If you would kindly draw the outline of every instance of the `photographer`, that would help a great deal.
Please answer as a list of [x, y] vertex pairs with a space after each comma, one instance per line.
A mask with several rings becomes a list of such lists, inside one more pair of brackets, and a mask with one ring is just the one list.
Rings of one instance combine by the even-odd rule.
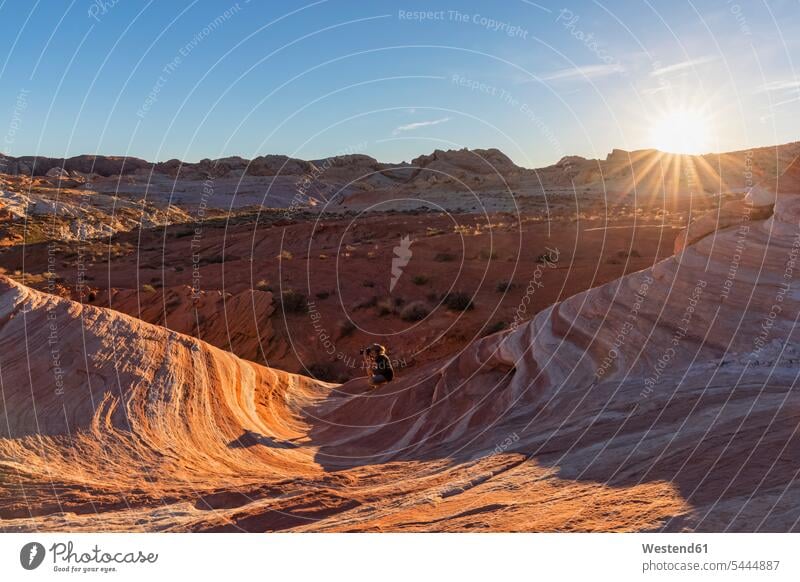
[[370, 384], [376, 386], [393, 381], [394, 373], [390, 359], [387, 357], [385, 347], [379, 344], [373, 344], [373, 345], [360, 351], [365, 359], [365, 367], [371, 368], [372, 374], [370, 378]]

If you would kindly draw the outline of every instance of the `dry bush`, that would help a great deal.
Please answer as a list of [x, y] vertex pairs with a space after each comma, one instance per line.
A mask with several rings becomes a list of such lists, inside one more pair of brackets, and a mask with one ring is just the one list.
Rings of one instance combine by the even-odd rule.
[[456, 291], [448, 294], [444, 299], [444, 303], [450, 310], [457, 311], [465, 311], [473, 309], [474, 307], [471, 296], [467, 293]]
[[403, 321], [420, 321], [429, 315], [430, 309], [424, 301], [414, 301], [405, 306], [400, 313], [400, 316]]
[[284, 291], [281, 296], [281, 303], [283, 311], [287, 313], [305, 313], [308, 309], [307, 297], [302, 293], [289, 289], [291, 290]]

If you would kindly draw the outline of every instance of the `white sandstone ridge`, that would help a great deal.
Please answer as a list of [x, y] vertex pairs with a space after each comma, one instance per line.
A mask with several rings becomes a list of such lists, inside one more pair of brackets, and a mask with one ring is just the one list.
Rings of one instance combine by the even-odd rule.
[[48, 226], [52, 238], [59, 240], [93, 239], [140, 227], [147, 228], [189, 220], [188, 214], [176, 207], [158, 208], [150, 204], [94, 193], [65, 189], [43, 189], [35, 188], [26, 193], [0, 189], [0, 221], [19, 221], [43, 219]]
[[[132, 175], [161, 175], [188, 180], [202, 180], [210, 178], [272, 177], [281, 176], [327, 178], [332, 181], [365, 181], [369, 184], [371, 175], [379, 174], [392, 180], [408, 181], [420, 175], [421, 168], [453, 177], [496, 174], [508, 177], [530, 174], [538, 176], [546, 185], [560, 186], [593, 184], [602, 177], [610, 181], [627, 179], [630, 173], [645, 175], [643, 169], [658, 162], [660, 157], [689, 159], [695, 166], [693, 179], [699, 182], [702, 190], [719, 190], [719, 177], [732, 181], [730, 188], [747, 189], [733, 184], [738, 174], [755, 182], [775, 175], [775, 168], [783, 166], [800, 154], [800, 141], [778, 146], [698, 156], [671, 156], [652, 149], [631, 151], [615, 149], [603, 159], [588, 159], [577, 155], [565, 156], [554, 165], [533, 169], [524, 168], [513, 163], [507, 155], [495, 148], [483, 149], [437, 150], [430, 154], [419, 156], [410, 162], [390, 163], [380, 162], [367, 155], [350, 153], [312, 160], [304, 160], [283, 155], [266, 155], [248, 159], [236, 156], [190, 162], [174, 159], [162, 162], [149, 162], [140, 158], [116, 156], [84, 155], [64, 159], [28, 156], [16, 158], [0, 154], [0, 174], [79, 178], [88, 176], [113, 177]], [[666, 171], [662, 179], [673, 180]]]
[[517, 165], [497, 148], [437, 150], [407, 162], [385, 163], [363, 154], [347, 153], [309, 161], [284, 155], [266, 155], [248, 159], [236, 156], [187, 162], [174, 159], [157, 163], [130, 157], [86, 155], [63, 159], [26, 156], [15, 158], [0, 155], [0, 174], [41, 178], [56, 185], [146, 201], [162, 208], [174, 204], [194, 214], [206, 209], [224, 210], [251, 207], [285, 208], [288, 215], [297, 210], [359, 211], [377, 209], [442, 208], [452, 211], [513, 211], [521, 198], [534, 203], [547, 193], [549, 201], [560, 194], [639, 204], [643, 193], [679, 198], [694, 194], [711, 199], [722, 194], [745, 194], [756, 183], [774, 181], [778, 171], [800, 153], [800, 141], [779, 146], [699, 156], [676, 156], [652, 150], [627, 151], [615, 149], [604, 158], [592, 159], [567, 155], [551, 166], [531, 169]]

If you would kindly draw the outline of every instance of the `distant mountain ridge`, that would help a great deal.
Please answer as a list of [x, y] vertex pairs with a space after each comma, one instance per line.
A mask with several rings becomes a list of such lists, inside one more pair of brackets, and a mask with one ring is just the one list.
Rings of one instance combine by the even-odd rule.
[[686, 191], [711, 192], [744, 190], [755, 183], [775, 177], [800, 154], [800, 141], [786, 144], [725, 153], [684, 156], [668, 154], [652, 149], [628, 151], [614, 148], [604, 159], [589, 159], [579, 156], [566, 156], [551, 166], [533, 169], [522, 168], [497, 148], [481, 149], [437, 150], [415, 158], [409, 163], [385, 163], [365, 154], [352, 154], [309, 160], [274, 154], [259, 156], [250, 160], [237, 156], [186, 163], [176, 159], [159, 162], [150, 162], [136, 157], [85, 155], [63, 158], [26, 156], [18, 157], [0, 156], [0, 174], [75, 178], [160, 175], [183, 180], [202, 180], [210, 178], [271, 177], [292, 178], [318, 184], [350, 184], [361, 190], [377, 190], [398, 185], [423, 186], [447, 184], [449, 188], [468, 189], [475, 187], [514, 187], [521, 182], [536, 183], [545, 188], [597, 187], [604, 190], [629, 192], [657, 189], [665, 185]]

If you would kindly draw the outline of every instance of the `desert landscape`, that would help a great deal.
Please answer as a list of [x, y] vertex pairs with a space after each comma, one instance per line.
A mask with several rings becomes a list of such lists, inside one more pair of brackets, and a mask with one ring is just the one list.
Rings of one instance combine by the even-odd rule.
[[124, 2], [113, 0], [57, 3], [2, 0], [0, 6], [0, 489], [0, 569], [6, 576], [114, 576], [116, 580], [173, 579], [199, 574], [204, 579], [413, 580], [637, 580], [661, 574], [697, 581], [708, 573], [794, 580], [800, 575], [793, 534], [800, 533], [800, 100], [800, 4], [783, 0], [642, 2], [573, 0], [453, 1]]
[[[0, 529], [7, 531], [375, 532], [380, 531], [798, 531], [798, 352], [792, 337], [799, 312], [794, 271], [800, 247], [800, 141], [777, 146], [702, 156], [613, 149], [604, 160], [569, 156], [546, 168], [524, 169], [497, 149], [436, 150], [403, 163], [383, 163], [360, 153], [307, 161], [281, 155], [163, 163], [125, 157], [2, 157], [0, 184]], [[372, 388], [358, 351], [374, 342], [387, 346], [397, 375], [392, 383]]]

